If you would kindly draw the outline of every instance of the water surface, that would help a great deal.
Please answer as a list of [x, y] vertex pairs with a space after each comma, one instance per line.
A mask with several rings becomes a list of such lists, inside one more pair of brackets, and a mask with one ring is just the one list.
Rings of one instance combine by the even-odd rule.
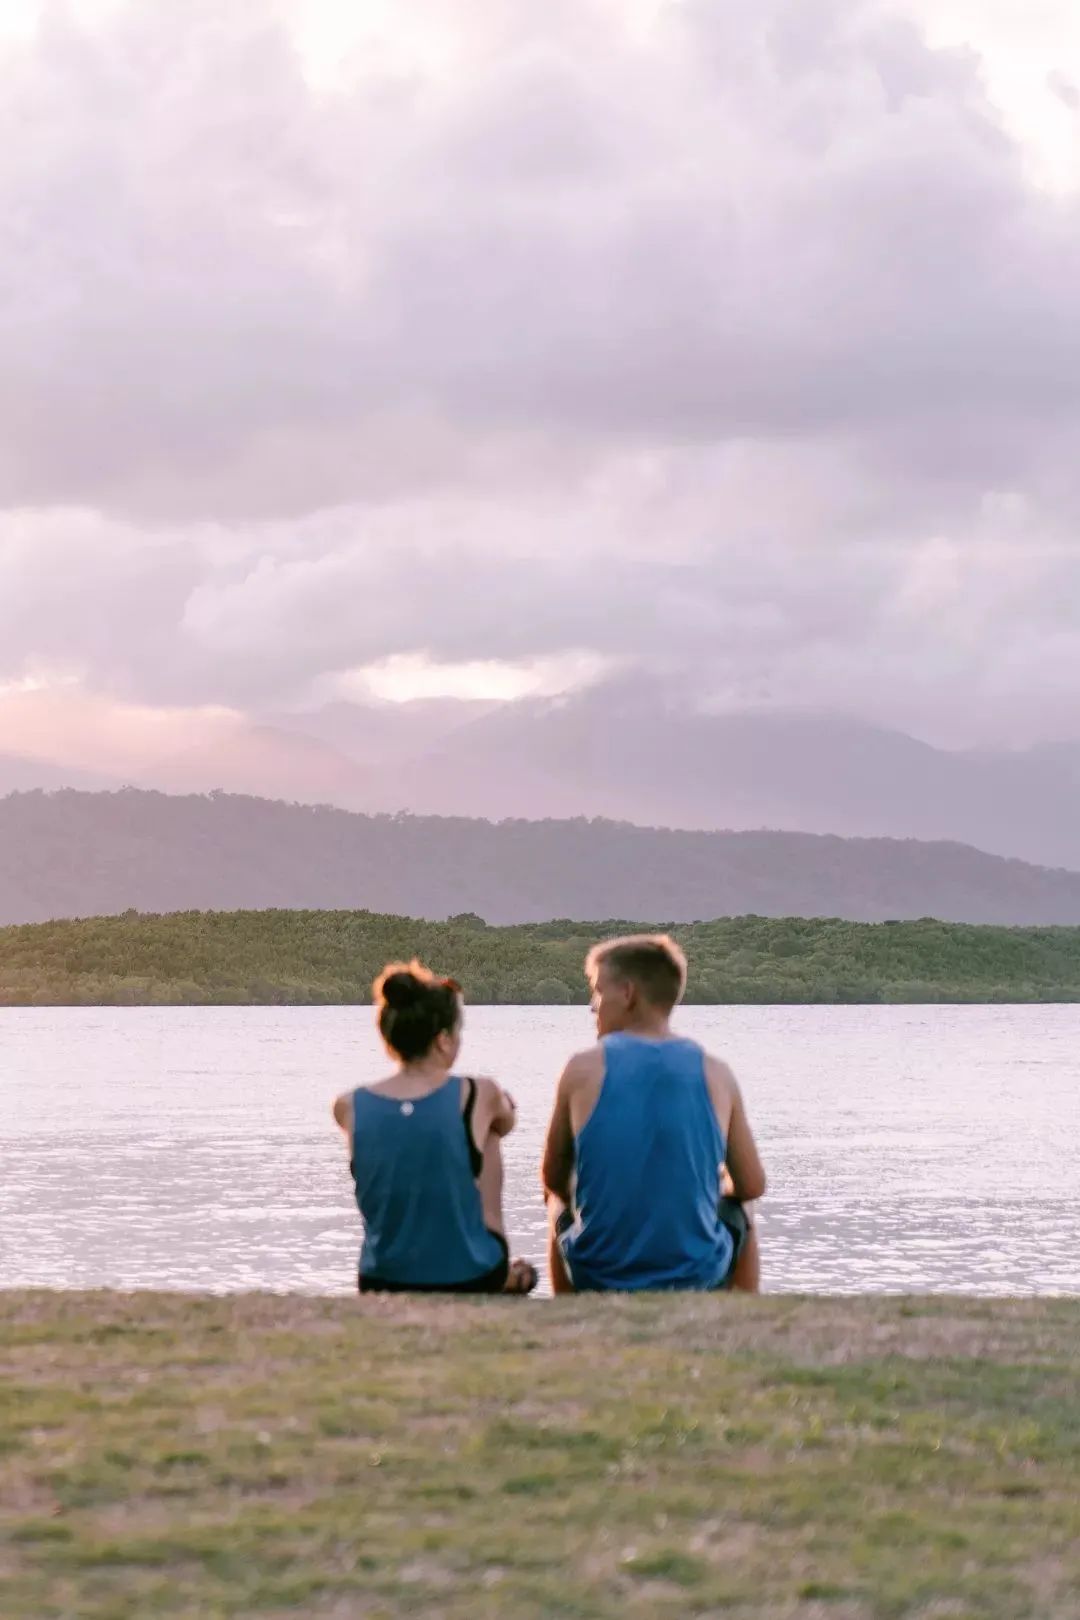
[[[201, 1009], [13, 1009], [0, 1012], [0, 1286], [351, 1291], [359, 1232], [342, 1140], [328, 1112], [335, 1093], [386, 1072], [367, 1008]], [[775, 1291], [955, 1291], [988, 1294], [1080, 1293], [1080, 1006], [963, 1008], [686, 1008], [679, 1027], [729, 1059], [739, 1075], [770, 1177], [770, 1193], [761, 1210], [766, 1286]], [[480, 1008], [469, 1010], [464, 1067], [498, 1076], [518, 1100], [519, 1128], [507, 1144], [507, 1206], [514, 1248], [540, 1261], [545, 1244], [537, 1165], [555, 1081], [568, 1053], [593, 1039], [587, 1009]]]

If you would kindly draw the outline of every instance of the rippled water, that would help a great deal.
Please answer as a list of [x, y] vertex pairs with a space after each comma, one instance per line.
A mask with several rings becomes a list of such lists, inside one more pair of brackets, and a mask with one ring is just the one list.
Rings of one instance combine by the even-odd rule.
[[[351, 1291], [359, 1233], [342, 1141], [328, 1114], [335, 1092], [385, 1072], [367, 1009], [0, 1010], [0, 1286]], [[680, 1027], [731, 1060], [742, 1082], [772, 1184], [761, 1212], [766, 1287], [775, 1291], [951, 1290], [991, 1294], [1080, 1292], [1080, 1007], [1047, 1008], [721, 1008], [685, 1010]], [[497, 1075], [518, 1098], [520, 1127], [507, 1144], [508, 1217], [515, 1248], [540, 1261], [545, 1242], [536, 1166], [555, 1079], [568, 1052], [592, 1039], [586, 1009], [471, 1009], [464, 1066]]]

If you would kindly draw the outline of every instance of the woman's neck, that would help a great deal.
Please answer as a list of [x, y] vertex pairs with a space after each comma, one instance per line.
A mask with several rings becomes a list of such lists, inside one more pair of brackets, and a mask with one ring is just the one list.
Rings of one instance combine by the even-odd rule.
[[396, 1078], [404, 1086], [422, 1093], [434, 1090], [445, 1083], [451, 1071], [450, 1067], [441, 1059], [427, 1057], [401, 1064]]

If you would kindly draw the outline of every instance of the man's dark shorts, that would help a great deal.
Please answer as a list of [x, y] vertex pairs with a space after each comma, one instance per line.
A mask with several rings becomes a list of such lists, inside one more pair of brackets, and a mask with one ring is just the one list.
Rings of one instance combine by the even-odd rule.
[[[742, 1203], [734, 1197], [722, 1196], [718, 1204], [718, 1213], [721, 1223], [729, 1232], [733, 1241], [732, 1257], [727, 1273], [715, 1287], [720, 1290], [731, 1289], [735, 1270], [750, 1238], [751, 1228], [749, 1218]], [[556, 1236], [560, 1238], [573, 1226], [575, 1218], [573, 1210], [567, 1205], [558, 1216], [555, 1227]]]
[[724, 1196], [719, 1200], [718, 1211], [720, 1220], [730, 1233], [733, 1240], [732, 1258], [727, 1274], [718, 1286], [723, 1289], [730, 1289], [736, 1267], [749, 1241], [751, 1230], [749, 1218], [742, 1203], [734, 1197]]

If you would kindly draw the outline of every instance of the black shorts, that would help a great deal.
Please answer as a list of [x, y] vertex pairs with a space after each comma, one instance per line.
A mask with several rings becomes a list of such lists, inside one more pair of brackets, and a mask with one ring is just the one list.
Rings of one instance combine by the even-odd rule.
[[744, 1206], [737, 1198], [724, 1196], [719, 1199], [718, 1209], [719, 1219], [731, 1235], [733, 1240], [733, 1249], [731, 1262], [725, 1278], [717, 1285], [720, 1289], [730, 1289], [736, 1267], [749, 1241], [751, 1230], [750, 1222]]
[[479, 1277], [458, 1283], [423, 1284], [398, 1282], [360, 1274], [358, 1278], [359, 1293], [378, 1292], [407, 1293], [486, 1294], [503, 1293], [509, 1274], [509, 1251], [507, 1242], [503, 1234], [489, 1230], [502, 1250], [502, 1257], [495, 1267]]
[[[715, 1287], [720, 1290], [730, 1289], [736, 1267], [748, 1243], [751, 1231], [751, 1225], [744, 1206], [737, 1198], [722, 1195], [718, 1203], [718, 1215], [721, 1223], [731, 1235], [733, 1242], [732, 1256], [728, 1270], [723, 1278]], [[556, 1237], [560, 1238], [567, 1233], [574, 1224], [575, 1216], [573, 1210], [568, 1206], [562, 1210], [556, 1221], [555, 1230]]]

